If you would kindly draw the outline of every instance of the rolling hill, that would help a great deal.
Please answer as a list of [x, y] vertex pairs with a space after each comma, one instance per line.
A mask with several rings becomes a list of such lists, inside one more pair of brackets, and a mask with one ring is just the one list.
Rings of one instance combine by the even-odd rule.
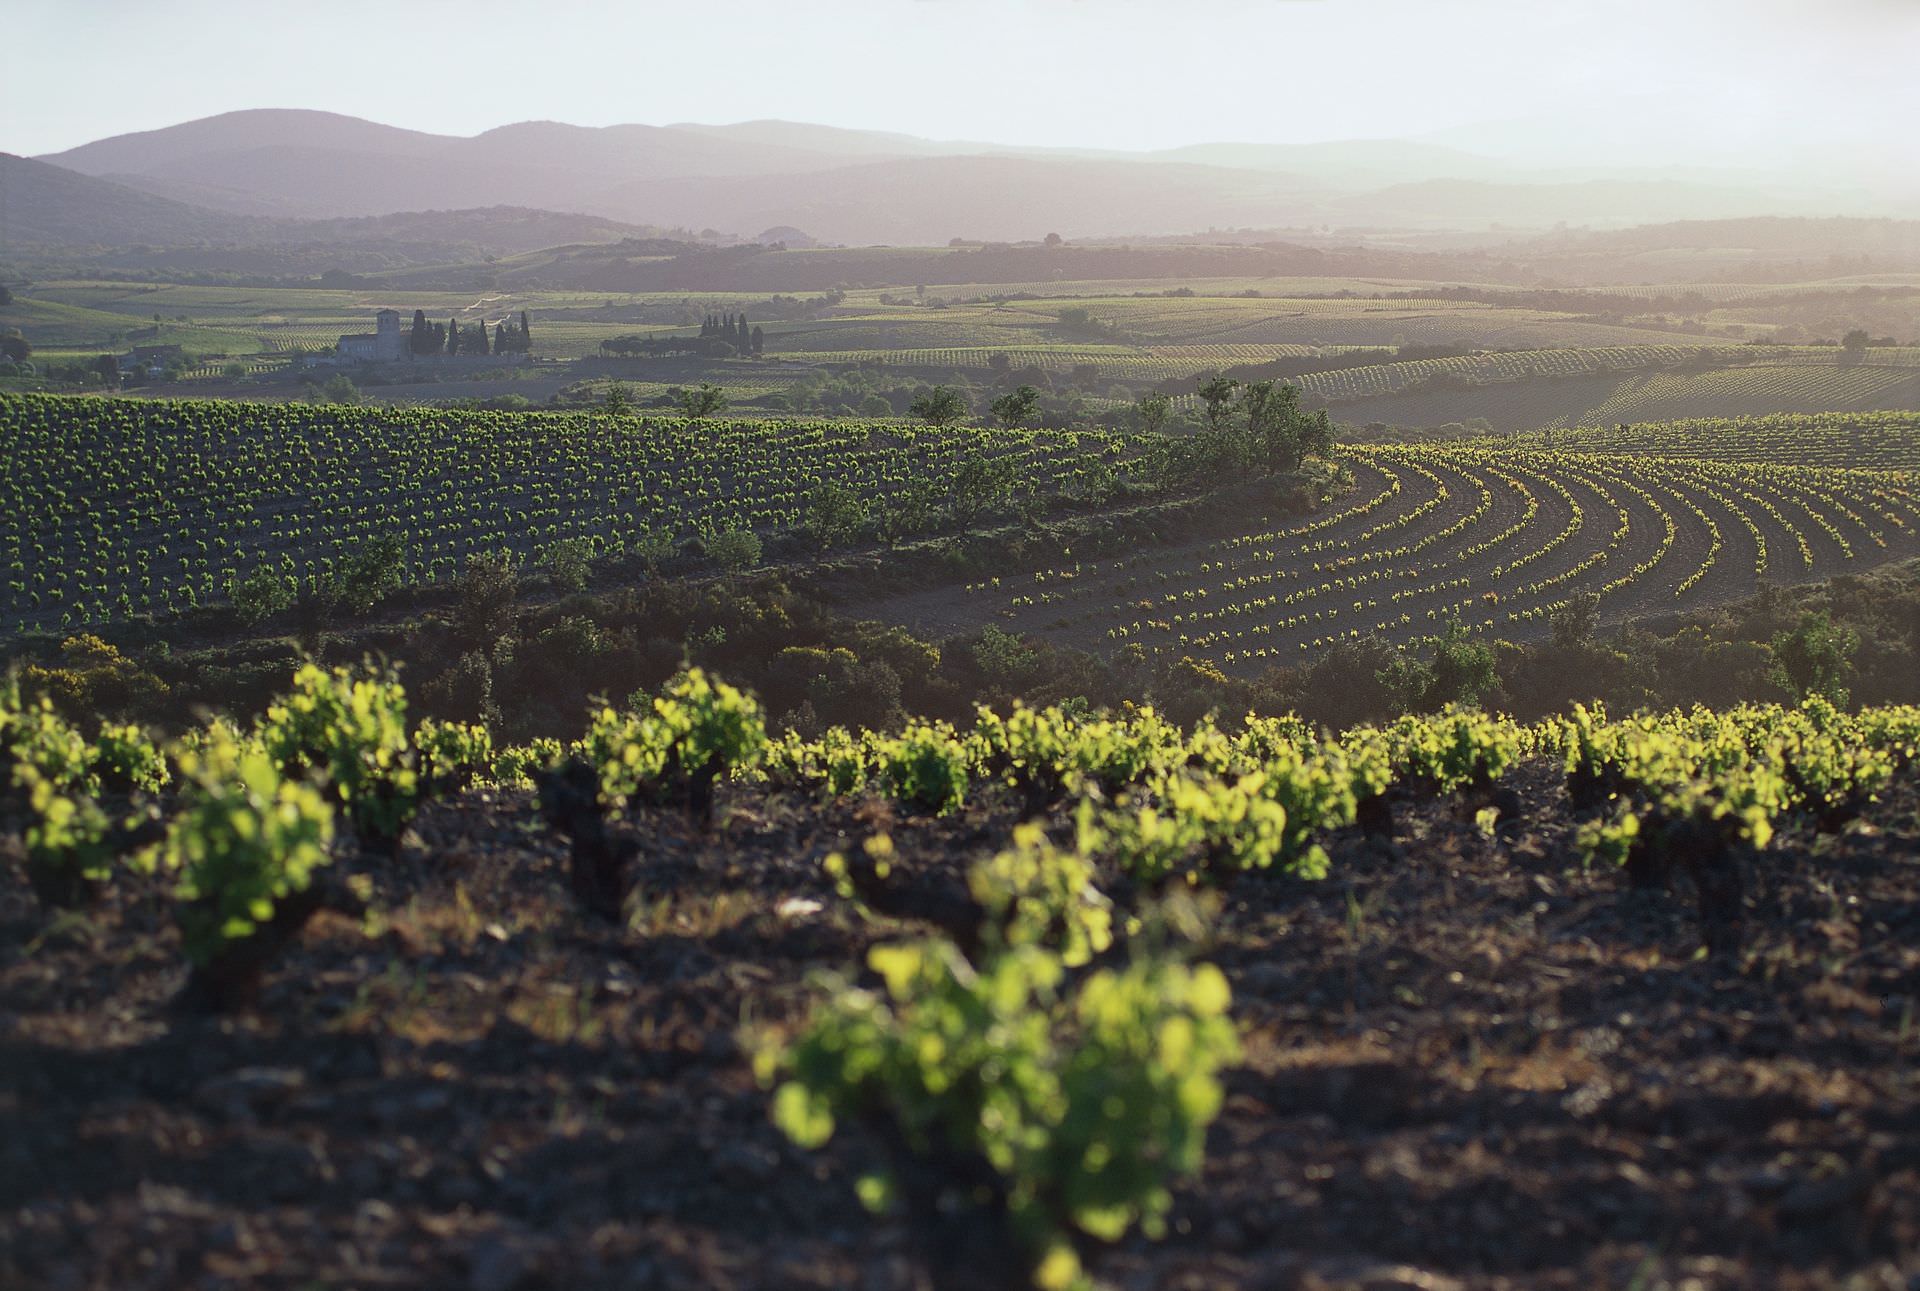
[[769, 226], [794, 226], [832, 242], [922, 244], [965, 238], [1116, 237], [1231, 227], [1547, 228], [1557, 223], [1604, 225], [1839, 209], [1800, 183], [1715, 175], [1682, 179], [1532, 169], [1430, 141], [1358, 140], [1292, 145], [1210, 143], [1153, 152], [1023, 148], [768, 120], [719, 125], [581, 127], [550, 121], [520, 122], [467, 137], [430, 134], [324, 112], [253, 109], [107, 139], [39, 158], [65, 169], [230, 215], [329, 218], [506, 205], [594, 215], [623, 222], [707, 228], [748, 237]]
[[117, 246], [137, 243], [174, 244], [264, 236], [269, 226], [256, 218], [202, 208], [91, 177], [40, 161], [0, 152], [0, 246], [12, 252], [39, 246]]
[[177, 201], [39, 161], [0, 153], [0, 248], [13, 257], [60, 261], [79, 257], [95, 268], [302, 277], [333, 269], [367, 272], [406, 266], [519, 255], [546, 248], [579, 247], [656, 237], [660, 230], [589, 215], [510, 206], [404, 212], [376, 216], [311, 220], [236, 214]]

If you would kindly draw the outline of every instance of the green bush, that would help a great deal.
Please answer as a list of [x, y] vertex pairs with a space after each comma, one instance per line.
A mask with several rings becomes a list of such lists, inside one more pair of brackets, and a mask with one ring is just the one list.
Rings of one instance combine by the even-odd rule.
[[137, 725], [103, 725], [93, 745], [93, 765], [103, 789], [108, 792], [127, 793], [136, 792], [159, 793], [171, 779], [164, 754]]
[[24, 835], [28, 878], [37, 896], [48, 905], [69, 906], [87, 900], [95, 886], [109, 878], [113, 854], [108, 842], [109, 819], [96, 803], [86, 795], [69, 793], [43, 776], [30, 764], [22, 763], [16, 769], [17, 784], [27, 793], [29, 815]]
[[961, 806], [966, 796], [972, 759], [968, 751], [945, 723], [914, 723], [896, 738], [883, 742], [878, 749], [879, 772], [893, 798], [920, 810], [944, 814]]
[[1840, 706], [1846, 706], [1851, 695], [1847, 684], [1853, 672], [1853, 659], [1859, 645], [1859, 636], [1853, 629], [1833, 623], [1827, 612], [1804, 613], [1795, 628], [1777, 634], [1771, 643], [1775, 659], [1773, 680], [1800, 700], [1819, 695]]
[[751, 771], [766, 754], [768, 744], [763, 711], [752, 696], [695, 668], [679, 674], [639, 712], [623, 713], [606, 706], [595, 713], [577, 751], [598, 774], [602, 807], [612, 809], [643, 797], [681, 796], [697, 821], [711, 823], [712, 787], [722, 776]]
[[1066, 968], [1078, 968], [1109, 948], [1113, 941], [1111, 902], [1096, 888], [1093, 862], [1082, 852], [1059, 849], [1048, 841], [1042, 824], [1030, 821], [1014, 828], [1011, 845], [973, 867], [968, 876], [971, 893], [988, 916], [990, 950], [1038, 945], [1058, 954]]
[[177, 915], [185, 952], [198, 971], [215, 971], [280, 915], [291, 899], [308, 891], [317, 872], [328, 863], [334, 813], [315, 786], [284, 777], [267, 750], [238, 740], [216, 727], [197, 749], [180, 748], [177, 756], [185, 783], [178, 814], [169, 829], [162, 850], [163, 862], [179, 874]]
[[327, 671], [309, 662], [296, 672], [293, 691], [270, 706], [259, 731], [264, 749], [285, 777], [315, 779], [326, 786], [327, 793], [346, 807], [353, 830], [366, 843], [394, 844], [419, 805], [420, 782], [407, 732], [405, 691], [389, 669], [358, 677], [345, 667]]
[[590, 578], [592, 551], [591, 546], [585, 539], [571, 538], [557, 541], [547, 546], [541, 553], [541, 563], [548, 577], [555, 587], [563, 591], [576, 592], [584, 590]]
[[792, 1047], [764, 1046], [755, 1057], [758, 1075], [775, 1088], [772, 1111], [776, 1123], [801, 1147], [818, 1147], [846, 1120], [883, 1125], [889, 1161], [858, 1185], [863, 1202], [876, 1211], [902, 1199], [925, 1220], [969, 1213], [1000, 1217], [1007, 1231], [980, 1258], [1009, 1258], [1012, 1277], [1046, 1289], [1085, 1286], [1078, 1247], [1119, 1238], [1135, 1224], [1158, 1237], [1171, 1202], [1168, 1183], [1200, 1165], [1206, 1128], [1222, 1105], [1217, 1070], [1238, 1057], [1238, 1038], [1226, 1013], [1230, 991], [1218, 969], [1148, 958], [1123, 970], [1093, 972], [1072, 989], [1060, 958], [1034, 945], [1015, 947], [977, 968], [946, 942], [876, 947], [868, 961], [885, 985], [878, 993], [835, 981], [831, 997]]
[[705, 551], [721, 568], [729, 572], [739, 572], [758, 564], [762, 555], [762, 545], [760, 537], [750, 529], [742, 527], [731, 527], [711, 534], [705, 540]]
[[94, 750], [82, 736], [58, 714], [50, 700], [43, 696], [37, 702], [12, 709], [7, 717], [5, 739], [16, 766], [28, 768], [58, 791], [74, 791], [90, 796], [99, 791], [99, 780], [94, 768]]
[[506, 747], [498, 752], [489, 771], [489, 779], [495, 784], [510, 788], [533, 788], [535, 772], [555, 767], [564, 755], [564, 748], [558, 740], [543, 738], [524, 745]]
[[491, 734], [485, 725], [444, 721], [428, 718], [422, 721], [414, 737], [421, 780], [429, 793], [465, 788], [476, 779], [493, 772], [495, 758]]
[[243, 579], [236, 577], [228, 582], [227, 595], [236, 612], [246, 624], [256, 624], [292, 606], [297, 596], [298, 583], [289, 573], [261, 565]]

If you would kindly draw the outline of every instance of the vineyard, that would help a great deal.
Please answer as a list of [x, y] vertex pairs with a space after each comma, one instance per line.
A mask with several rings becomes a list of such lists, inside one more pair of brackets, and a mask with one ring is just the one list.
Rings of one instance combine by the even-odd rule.
[[1920, 470], [1920, 415], [1912, 412], [1815, 416], [1773, 414], [1753, 417], [1696, 419], [1653, 425], [1606, 425], [1567, 431], [1555, 430], [1544, 437], [1555, 447], [1584, 452], [1686, 457], [1733, 463], [1794, 463], [1799, 465], [1898, 471]]
[[[1396, 390], [1384, 388], [1396, 377], [1374, 369], [1312, 374], [1297, 379], [1332, 400], [1341, 419], [1358, 424], [1377, 422], [1404, 427], [1429, 427], [1480, 420], [1503, 432], [1642, 421], [1665, 421], [1775, 413], [1873, 412], [1910, 409], [1920, 402], [1920, 366], [1913, 362], [1914, 351], [1889, 349], [1864, 362], [1839, 359], [1831, 349], [1769, 350], [1754, 358], [1754, 346], [1732, 351], [1655, 351], [1628, 347], [1584, 373], [1577, 369], [1593, 351], [1544, 351], [1537, 357], [1562, 370], [1505, 379], [1494, 376], [1494, 364], [1524, 357], [1507, 355], [1436, 361], [1424, 375], [1402, 370]], [[1377, 387], [1378, 393], [1360, 393], [1363, 386]], [[1411, 363], [1384, 367], [1409, 370]]]
[[[707, 422], [586, 415], [380, 411], [198, 402], [104, 401], [31, 396], [0, 400], [0, 442], [18, 468], [0, 483], [1, 608], [16, 627], [74, 628], [220, 603], [254, 579], [289, 586], [340, 574], [373, 544], [395, 545], [398, 586], [446, 584], [476, 555], [505, 551], [536, 557], [566, 542], [595, 558], [665, 553], [736, 530], [769, 540], [802, 532], [820, 489], [894, 506], [904, 534], [936, 524], [963, 481], [1010, 480], [1040, 508], [1152, 484], [1152, 436], [929, 428], [887, 423]], [[1360, 637], [1417, 642], [1456, 622], [1504, 640], [1542, 637], [1556, 613], [1593, 596], [1602, 622], [1691, 610], [1749, 594], [1761, 584], [1809, 581], [1920, 554], [1920, 443], [1911, 416], [1832, 415], [1729, 423], [1687, 422], [1444, 446], [1350, 447], [1339, 454], [1355, 490], [1308, 518], [1221, 517], [1210, 537], [1140, 547], [1114, 559], [1078, 559], [894, 598], [871, 607], [874, 615], [945, 633], [990, 623], [1098, 650], [1200, 660], [1239, 675], [1300, 662]]]
[[0, 1275], [16, 1285], [128, 1285], [203, 1270], [224, 1280], [389, 1281], [408, 1273], [440, 1285], [912, 1286], [918, 1268], [937, 1291], [1159, 1284], [1192, 1268], [1320, 1270], [1333, 1285], [1383, 1285], [1382, 1276], [1622, 1279], [1738, 1270], [1741, 1282], [1839, 1288], [1864, 1269], [1888, 1286], [1920, 1235], [1916, 1168], [1895, 1130], [1911, 1101], [1913, 947], [1891, 929], [1910, 923], [1920, 710], [1803, 703], [1615, 717], [1587, 708], [1532, 725], [1457, 709], [1331, 735], [1286, 717], [1175, 726], [1151, 711], [980, 710], [971, 724], [772, 736], [756, 699], [696, 670], [588, 717], [578, 741], [496, 748], [484, 728], [416, 718], [391, 674], [308, 665], [251, 725], [223, 720], [160, 744], [134, 726], [82, 730], [16, 689], [0, 695], [0, 765], [5, 771], [0, 980], [12, 1069], [7, 1150], [41, 1164], [6, 1176]]
[[198, 401], [111, 400], [0, 395], [0, 448], [11, 468], [0, 482], [0, 619], [13, 626], [75, 626], [179, 611], [224, 600], [234, 584], [261, 573], [298, 580], [337, 569], [373, 540], [397, 541], [406, 552], [402, 584], [433, 584], [454, 577], [472, 555], [505, 551], [529, 554], [575, 539], [594, 555], [616, 556], [643, 547], [670, 551], [686, 540], [740, 529], [769, 536], [799, 527], [812, 494], [826, 484], [931, 510], [956, 492], [955, 478], [969, 470], [1021, 481], [1024, 491], [1045, 498], [1123, 481], [1136, 469], [1144, 439], [1122, 435], [930, 428], [888, 423], [698, 423], [654, 418], [333, 408]]
[[[1290, 524], [1259, 516], [1234, 533], [1100, 560], [1070, 560], [1036, 571], [968, 584], [963, 593], [921, 592], [884, 604], [877, 611], [936, 631], [982, 621], [1110, 653], [1132, 650], [1173, 660], [1190, 657], [1242, 675], [1309, 660], [1333, 646], [1371, 636], [1404, 643], [1433, 636], [1454, 622], [1505, 640], [1543, 636], [1555, 614], [1590, 596], [1603, 622], [1683, 611], [1750, 594], [1763, 582], [1800, 583], [1920, 554], [1920, 480], [1912, 415], [1855, 420], [1838, 415], [1744, 423], [1687, 423], [1560, 435], [1554, 448], [1496, 442], [1443, 446], [1347, 449], [1340, 459], [1354, 472], [1356, 491], [1317, 516]], [[1740, 442], [1739, 460], [1729, 460], [1728, 442]]]

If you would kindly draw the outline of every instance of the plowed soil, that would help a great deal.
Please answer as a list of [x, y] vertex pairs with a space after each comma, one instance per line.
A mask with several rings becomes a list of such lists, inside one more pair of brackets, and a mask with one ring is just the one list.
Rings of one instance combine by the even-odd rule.
[[[796, 1150], [770, 1125], [739, 1034], [803, 1018], [816, 969], [857, 967], [867, 945], [920, 930], [862, 920], [821, 880], [819, 858], [884, 824], [911, 872], [951, 868], [992, 850], [1015, 822], [1015, 804], [989, 795], [949, 819], [898, 818], [888, 806], [725, 790], [711, 835], [666, 812], [637, 822], [641, 876], [625, 928], [583, 916], [569, 898], [564, 848], [521, 794], [472, 794], [424, 813], [398, 860], [347, 860], [372, 878], [371, 915], [322, 914], [272, 970], [257, 1007], [227, 1019], [188, 1013], [174, 1002], [186, 975], [163, 888], [127, 879], [84, 915], [48, 915], [9, 860], [0, 869], [0, 1285], [9, 1288], [907, 1288], [923, 1284], [903, 1223], [865, 1215], [852, 1191], [875, 1146], [846, 1131], [817, 1153]], [[1201, 1175], [1181, 1186], [1166, 1240], [1127, 1239], [1097, 1271], [1119, 1288], [1911, 1288], [1920, 1282], [1920, 794], [1903, 783], [1853, 832], [1832, 838], [1791, 827], [1751, 867], [1744, 949], [1709, 961], [1688, 892], [1628, 893], [1618, 875], [1579, 868], [1557, 778], [1537, 765], [1510, 778], [1525, 810], [1490, 832], [1454, 803], [1399, 801], [1392, 846], [1337, 836], [1331, 880], [1248, 877], [1223, 893], [1205, 954], [1228, 972], [1246, 1044]]]

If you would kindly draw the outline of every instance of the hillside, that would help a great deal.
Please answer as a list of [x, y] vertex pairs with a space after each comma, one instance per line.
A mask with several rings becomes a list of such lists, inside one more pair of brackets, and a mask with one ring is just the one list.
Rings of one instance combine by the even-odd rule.
[[[596, 216], [503, 205], [459, 209], [416, 210], [362, 217], [309, 220], [236, 214], [162, 197], [112, 180], [95, 178], [40, 161], [0, 153], [0, 245], [16, 255], [86, 252], [88, 262], [99, 266], [251, 273], [316, 274], [328, 268], [367, 271], [404, 265], [517, 255], [540, 249], [613, 242], [656, 235], [660, 230]], [[196, 256], [165, 255], [167, 249], [196, 248]]]
[[201, 208], [88, 176], [43, 162], [0, 152], [0, 246], [13, 253], [44, 246], [120, 246], [138, 243], [169, 244], [227, 241], [267, 235], [270, 227], [261, 219]]
[[764, 120], [725, 125], [580, 127], [552, 121], [525, 121], [466, 137], [429, 134], [320, 111], [242, 111], [97, 141], [41, 158], [62, 167], [228, 213], [322, 218], [505, 204], [594, 214], [621, 221], [709, 228], [748, 238], [768, 226], [792, 225], [836, 243], [940, 244], [952, 237], [1014, 239], [1055, 231], [1070, 237], [1164, 234], [1196, 229], [1304, 225], [1471, 228], [1625, 223], [1833, 209], [1836, 199], [1787, 177], [1763, 187], [1732, 178], [1653, 179], [1625, 172], [1529, 169], [1425, 141], [1367, 139], [1298, 145], [1211, 143], [1141, 152], [1004, 146]]
[[1288, 221], [1311, 213], [1301, 180], [1287, 175], [1186, 164], [991, 156], [895, 159], [812, 174], [627, 181], [595, 195], [592, 207], [629, 219], [750, 233], [772, 225], [793, 224], [832, 240], [854, 244], [939, 245], [954, 237], [995, 240], [1036, 240], [1052, 230], [1076, 237], [1110, 237], [1142, 230], [1192, 229]]

